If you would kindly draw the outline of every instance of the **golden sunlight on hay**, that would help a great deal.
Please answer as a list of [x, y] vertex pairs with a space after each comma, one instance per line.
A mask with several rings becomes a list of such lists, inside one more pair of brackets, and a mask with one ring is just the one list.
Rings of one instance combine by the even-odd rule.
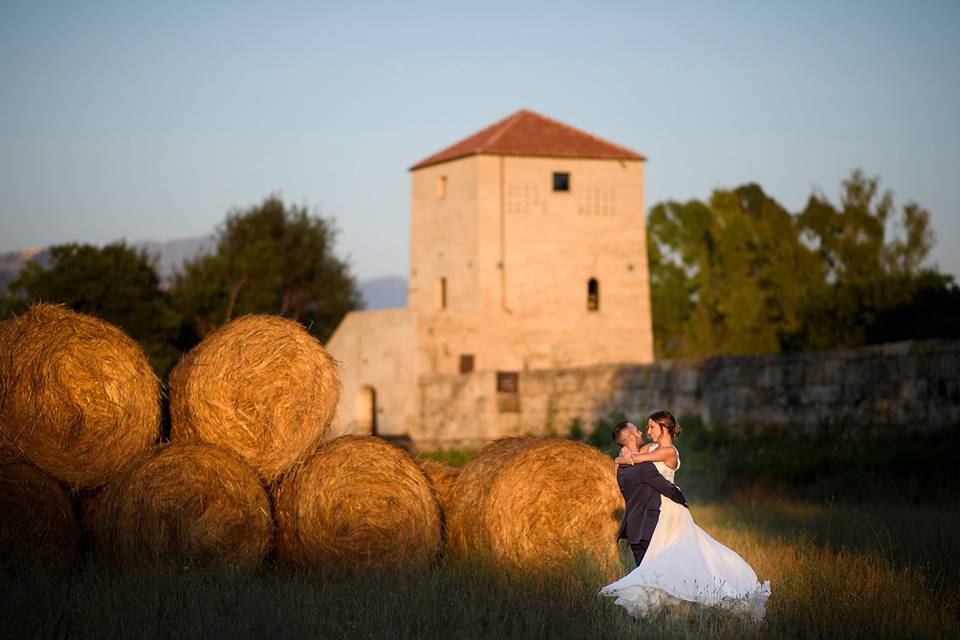
[[0, 452], [0, 571], [8, 572], [18, 569], [66, 570], [74, 563], [77, 551], [78, 529], [73, 510], [65, 493], [55, 481], [31, 464]]
[[464, 466], [455, 485], [449, 511], [445, 513], [445, 521], [447, 544], [455, 553], [467, 555], [486, 550], [489, 539], [479, 529], [485, 509], [485, 500], [500, 467], [511, 458], [527, 448], [536, 444], [538, 440], [527, 437], [516, 437], [497, 440], [483, 447], [472, 460]]
[[0, 441], [56, 479], [78, 488], [92, 488], [106, 483], [130, 461], [149, 448], [158, 437], [160, 417], [160, 383], [142, 349], [117, 327], [91, 316], [73, 312], [59, 305], [34, 304], [24, 315], [4, 323], [0, 336], [3, 365], [0, 369]]
[[261, 562], [269, 551], [273, 530], [273, 525], [268, 497], [257, 475], [234, 454], [208, 444], [191, 443], [163, 445], [154, 450], [120, 476], [94, 498], [85, 517], [89, 518], [95, 549], [100, 556], [121, 566], [165, 562], [206, 566], [254, 566]]
[[298, 323], [277, 316], [251, 315], [235, 320], [213, 332], [180, 360], [170, 377], [171, 440], [175, 442], [198, 441], [212, 443], [237, 453], [253, 467], [265, 481], [271, 482], [315, 450], [335, 412], [340, 393], [340, 382], [335, 363], [318, 341]]
[[2, 358], [9, 339], [9, 335], [14, 329], [15, 319], [6, 319], [4, 320], [0, 320], [0, 356]]
[[502, 464], [486, 496], [480, 530], [489, 536], [489, 544], [498, 560], [518, 568], [535, 568], [545, 565], [557, 565], [582, 555], [608, 573], [617, 570], [619, 563], [616, 537], [623, 509], [623, 499], [616, 480], [615, 465], [609, 456], [586, 444], [564, 439], [550, 439], [525, 449]]
[[452, 548], [461, 555], [484, 554], [512, 567], [533, 569], [562, 564], [583, 555], [606, 572], [615, 571], [619, 564], [616, 537], [624, 502], [617, 486], [614, 461], [594, 448], [574, 441], [559, 439], [510, 438], [491, 443], [466, 465], [456, 486], [451, 514], [447, 521], [448, 535]]
[[452, 504], [454, 489], [460, 474], [461, 470], [429, 459], [423, 459], [418, 461], [422, 470], [436, 492], [443, 517], [446, 518]]
[[278, 528], [277, 553], [279, 559], [289, 564], [305, 566], [332, 566], [347, 570], [425, 563], [433, 560], [438, 553], [441, 535], [439, 506], [429, 482], [416, 463], [407, 452], [378, 438], [370, 436], [343, 436], [326, 444], [301, 467], [282, 481], [275, 495]]

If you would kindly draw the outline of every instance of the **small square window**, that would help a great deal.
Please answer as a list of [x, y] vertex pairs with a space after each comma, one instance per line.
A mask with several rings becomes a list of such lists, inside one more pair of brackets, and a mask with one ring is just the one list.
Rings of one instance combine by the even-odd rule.
[[566, 172], [553, 172], [553, 192], [568, 192], [570, 189], [570, 174]]
[[504, 393], [510, 393], [514, 394], [518, 393], [518, 374], [515, 372], [508, 372], [498, 371], [496, 380], [497, 388], [497, 392]]
[[475, 363], [473, 354], [460, 354], [459, 370], [461, 374], [473, 372]]

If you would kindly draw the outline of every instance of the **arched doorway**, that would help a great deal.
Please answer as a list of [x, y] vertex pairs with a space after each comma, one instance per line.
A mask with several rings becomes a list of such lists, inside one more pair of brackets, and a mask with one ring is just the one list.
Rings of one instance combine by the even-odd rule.
[[368, 433], [371, 435], [377, 435], [377, 413], [376, 392], [373, 386], [369, 385], [364, 385], [359, 389], [356, 399], [356, 420], [360, 433]]

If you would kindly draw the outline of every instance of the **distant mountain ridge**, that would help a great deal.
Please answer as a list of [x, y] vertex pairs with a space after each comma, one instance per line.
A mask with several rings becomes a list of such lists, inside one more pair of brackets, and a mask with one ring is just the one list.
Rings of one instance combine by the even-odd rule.
[[214, 249], [215, 243], [213, 236], [207, 236], [198, 238], [184, 238], [161, 242], [155, 241], [140, 241], [131, 244], [135, 247], [146, 250], [149, 255], [158, 257], [157, 272], [163, 282], [168, 282], [172, 279], [175, 269], [185, 261], [196, 257], [203, 253]]
[[27, 262], [32, 261], [37, 262], [40, 266], [45, 267], [49, 262], [51, 255], [48, 249], [42, 248], [26, 248], [6, 253], [0, 254], [0, 293], [4, 292], [8, 283], [15, 279], [23, 267]]
[[365, 302], [365, 310], [373, 310], [391, 308], [405, 308], [407, 304], [407, 281], [401, 276], [387, 276], [365, 280], [358, 283], [358, 287]]
[[[149, 255], [157, 257], [157, 273], [163, 283], [169, 283], [173, 276], [174, 270], [184, 262], [214, 248], [214, 240], [212, 236], [196, 238], [185, 238], [167, 241], [141, 241], [130, 243], [133, 247], [145, 249]], [[407, 296], [407, 281], [401, 276], [385, 276], [358, 281], [358, 287], [365, 302], [365, 310], [405, 307]], [[51, 257], [49, 249], [37, 247], [17, 250], [0, 254], [0, 293], [4, 292], [8, 284], [17, 277], [19, 272], [27, 262], [33, 261], [44, 267], [48, 265]]]

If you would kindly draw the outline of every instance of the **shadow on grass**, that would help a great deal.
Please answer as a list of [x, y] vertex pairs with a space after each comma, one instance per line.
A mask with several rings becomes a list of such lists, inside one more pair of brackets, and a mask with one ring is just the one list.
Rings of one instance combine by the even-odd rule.
[[[742, 513], [703, 508], [703, 523], [751, 561], [761, 575], [774, 581], [767, 619], [762, 623], [694, 605], [661, 610], [639, 622], [596, 592], [609, 578], [584, 562], [563, 572], [515, 574], [481, 561], [467, 563], [446, 559], [429, 568], [348, 575], [329, 571], [296, 571], [268, 565], [256, 571], [159, 568], [110, 572], [88, 561], [74, 575], [47, 576], [33, 572], [0, 576], [0, 638], [196, 638], [692, 638], [924, 637], [934, 630], [959, 631], [913, 568], [896, 569], [877, 554], [822, 550], [809, 541], [792, 542], [788, 536], [766, 534], [747, 526], [724, 524], [724, 518], [740, 519]], [[624, 548], [625, 574], [633, 566]]]
[[479, 638], [502, 637], [545, 638], [636, 637], [632, 622], [617, 615], [611, 604], [595, 596], [603, 581], [594, 570], [519, 576], [480, 563], [466, 564], [446, 561], [431, 569], [385, 571], [356, 575], [319, 571], [297, 571], [268, 566], [256, 572], [158, 568], [125, 573], [105, 570], [90, 563], [68, 578], [31, 573], [3, 576], [0, 603], [1, 637], [20, 638], [43, 637], [151, 638], [188, 637], [245, 638], [423, 638], [428, 637]]

